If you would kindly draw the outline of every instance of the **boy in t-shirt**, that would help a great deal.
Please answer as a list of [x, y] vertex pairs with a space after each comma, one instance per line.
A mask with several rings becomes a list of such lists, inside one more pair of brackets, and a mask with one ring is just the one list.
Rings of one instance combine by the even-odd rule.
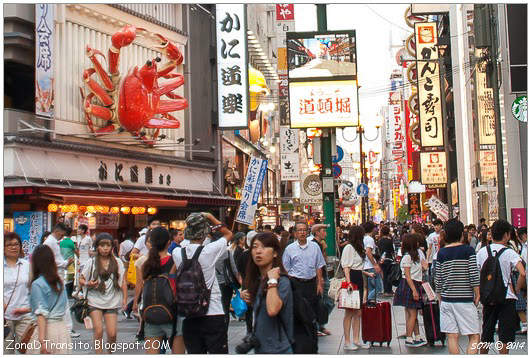
[[[67, 227], [67, 230], [65, 236], [59, 243], [60, 250], [61, 254], [65, 260], [69, 260], [70, 258], [74, 258], [74, 255], [78, 256], [79, 253], [75, 244], [71, 237], [72, 231], [71, 227]], [[68, 297], [72, 297], [73, 288], [75, 272], [75, 265], [73, 261], [68, 265], [66, 270], [65, 287], [66, 288]]]
[[[499, 327], [498, 334], [499, 340], [503, 343], [499, 353], [504, 354], [508, 353], [507, 343], [515, 341], [515, 333], [518, 328], [519, 319], [516, 312], [516, 307], [517, 295], [525, 285], [526, 273], [520, 255], [510, 248], [505, 247], [510, 237], [510, 233], [513, 229], [512, 225], [503, 219], [494, 222], [491, 228], [493, 243], [488, 246], [483, 247], [477, 254], [477, 261], [480, 271], [488, 257], [488, 253], [487, 248], [490, 247], [493, 256], [502, 249], [506, 248], [499, 258], [499, 262], [502, 273], [504, 283], [507, 288], [506, 300], [503, 303], [495, 305], [487, 305], [483, 307], [483, 323], [481, 341], [490, 343], [494, 342], [494, 337], [495, 327], [497, 323]], [[519, 271], [519, 277], [515, 287], [511, 281], [511, 272], [515, 269]], [[489, 349], [482, 349], [481, 353], [486, 354]]]

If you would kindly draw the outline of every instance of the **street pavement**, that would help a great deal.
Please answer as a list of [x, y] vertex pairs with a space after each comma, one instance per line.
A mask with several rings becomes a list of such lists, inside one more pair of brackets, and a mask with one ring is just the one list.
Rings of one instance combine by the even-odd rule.
[[[405, 315], [402, 307], [392, 307], [393, 338], [389, 347], [384, 343], [381, 348], [378, 344], [367, 350], [349, 351], [347, 354], [448, 354], [447, 346], [442, 346], [440, 342], [436, 343], [434, 347], [427, 346], [416, 348], [405, 347], [403, 336], [405, 332]], [[319, 354], [346, 354], [343, 350], [343, 311], [335, 308], [331, 314], [327, 327], [333, 334], [329, 336], [319, 337]], [[144, 354], [141, 344], [137, 346], [135, 337], [138, 327], [137, 320], [127, 320], [121, 313], [118, 319], [118, 329], [117, 342], [125, 344], [125, 349], [119, 349], [115, 354]], [[82, 335], [78, 338], [73, 339], [75, 354], [93, 354], [92, 331], [88, 330], [81, 324], [74, 322], [74, 329]], [[229, 353], [235, 354], [235, 348], [242, 340], [246, 333], [245, 321], [231, 320], [228, 335]], [[527, 335], [517, 335], [516, 341], [521, 348], [517, 350], [511, 350], [509, 354], [527, 355], [528, 350], [527, 343]], [[463, 336], [460, 340], [460, 353], [465, 355], [468, 339]], [[422, 335], [424, 332], [421, 314], [419, 316]], [[498, 354], [495, 350], [491, 349], [489, 354]]]

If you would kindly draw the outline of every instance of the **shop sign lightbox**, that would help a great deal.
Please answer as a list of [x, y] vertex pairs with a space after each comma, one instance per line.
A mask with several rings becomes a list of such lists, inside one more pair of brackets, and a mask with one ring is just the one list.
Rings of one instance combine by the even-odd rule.
[[331, 81], [309, 82], [290, 82], [289, 86], [290, 102], [290, 119], [292, 128], [305, 128], [344, 127], [355, 126], [358, 121], [357, 94], [357, 88], [356, 81]]
[[434, 61], [426, 61], [417, 61], [419, 108], [419, 113], [421, 140], [421, 147], [436, 147], [444, 145], [443, 130], [442, 105], [440, 79], [440, 70], [438, 62]]
[[247, 43], [246, 9], [244, 4], [216, 4], [216, 13], [217, 53], [218, 108], [218, 125], [220, 129], [243, 129], [248, 127], [248, 76]]
[[280, 129], [280, 149], [281, 171], [281, 181], [295, 181], [300, 179], [299, 172], [300, 168], [299, 155], [299, 129], [292, 129], [282, 126]]
[[494, 105], [493, 89], [487, 87], [487, 82], [486, 73], [480, 71], [479, 65], [476, 65], [476, 98], [479, 127], [479, 145], [492, 145], [496, 144], [495, 128], [496, 128]]
[[416, 58], [418, 60], [434, 60], [438, 59], [438, 51], [437, 40], [438, 36], [437, 31], [437, 22], [416, 22], [415, 25]]
[[421, 152], [420, 155], [421, 177], [421, 183], [430, 185], [447, 184], [446, 152]]
[[286, 33], [287, 45], [288, 77], [289, 88], [290, 124], [291, 128], [334, 127], [345, 127], [358, 125], [358, 100], [357, 81], [356, 40], [355, 31], [329, 31], [327, 32], [290, 32]]
[[479, 153], [479, 159], [481, 178], [481, 182], [484, 184], [488, 183], [491, 180], [497, 178], [497, 165], [496, 154], [495, 150], [480, 150]]

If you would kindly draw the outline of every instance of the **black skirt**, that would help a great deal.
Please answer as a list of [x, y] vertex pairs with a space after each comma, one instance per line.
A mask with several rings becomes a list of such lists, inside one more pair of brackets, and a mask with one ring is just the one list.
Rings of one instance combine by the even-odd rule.
[[360, 301], [363, 301], [364, 287], [362, 270], [356, 270], [350, 269], [350, 282], [356, 285], [357, 285], [360, 297]]

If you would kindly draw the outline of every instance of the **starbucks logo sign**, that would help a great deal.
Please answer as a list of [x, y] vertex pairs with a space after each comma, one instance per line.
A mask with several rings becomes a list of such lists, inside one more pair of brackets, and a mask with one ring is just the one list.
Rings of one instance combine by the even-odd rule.
[[522, 122], [527, 122], [527, 96], [523, 95], [525, 96], [521, 96], [517, 97], [513, 103], [511, 108], [514, 118]]

